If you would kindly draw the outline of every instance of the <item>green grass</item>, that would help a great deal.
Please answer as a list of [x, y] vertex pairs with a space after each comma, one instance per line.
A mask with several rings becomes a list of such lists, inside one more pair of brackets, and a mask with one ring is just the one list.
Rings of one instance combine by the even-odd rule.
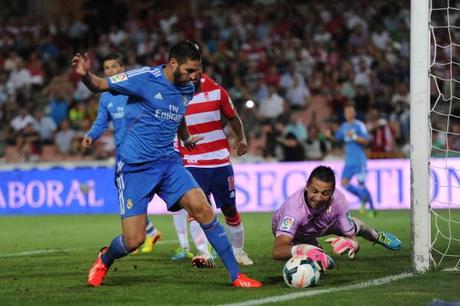
[[[283, 263], [271, 259], [272, 238], [270, 214], [244, 214], [243, 218], [246, 231], [246, 249], [256, 263], [252, 266], [243, 268], [244, 272], [264, 282], [264, 287], [258, 290], [236, 289], [231, 287], [227, 274], [219, 260], [217, 269], [201, 270], [193, 269], [189, 262], [174, 263], [169, 259], [177, 245], [171, 216], [153, 216], [154, 223], [163, 232], [163, 237], [152, 254], [131, 255], [115, 263], [108, 274], [104, 286], [97, 288], [85, 287], [87, 273], [101, 246], [108, 244], [113, 236], [120, 234], [119, 216], [105, 215], [16, 217], [0, 217], [0, 305], [212, 305], [245, 301], [321, 289], [331, 289], [410, 271], [410, 217], [407, 211], [380, 212], [376, 219], [362, 219], [377, 229], [385, 229], [398, 235], [404, 243], [402, 251], [393, 252], [361, 240], [361, 249], [354, 260], [334, 256], [339, 267], [324, 274], [316, 288], [294, 289], [285, 286], [281, 273]], [[270, 305], [386, 305], [426, 305], [435, 298], [451, 301], [460, 300], [460, 272], [438, 272], [420, 275], [381, 286], [315, 295], [276, 303]], [[37, 250], [50, 250], [49, 254], [21, 255], [17, 254]], [[450, 253], [460, 254], [460, 246], [451, 246]], [[456, 213], [458, 221], [460, 212]]]

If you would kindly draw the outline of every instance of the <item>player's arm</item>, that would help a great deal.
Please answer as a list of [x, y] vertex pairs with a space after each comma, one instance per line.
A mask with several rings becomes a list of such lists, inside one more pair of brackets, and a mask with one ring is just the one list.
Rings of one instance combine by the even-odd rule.
[[236, 140], [233, 146], [234, 149], [239, 156], [244, 155], [247, 151], [247, 141], [242, 121], [235, 109], [233, 104], [228, 94], [224, 88], [220, 87], [221, 91], [220, 111], [225, 117], [228, 121], [230, 125], [231, 129], [232, 129], [236, 136]]
[[98, 112], [96, 119], [92, 125], [90, 130], [87, 133], [86, 132], [82, 141], [82, 147], [86, 148], [90, 147], [92, 143], [100, 137], [107, 128], [110, 120], [110, 116], [106, 106], [108, 102], [105, 95], [101, 95]]
[[273, 259], [278, 260], [285, 260], [289, 259], [292, 255], [291, 256], [292, 244], [293, 236], [285, 234], [281, 234], [276, 236], [272, 252], [272, 255]]
[[195, 147], [197, 142], [203, 139], [205, 139], [201, 136], [192, 136], [188, 130], [185, 119], [185, 117], [183, 117], [179, 126], [177, 134], [178, 135], [178, 139], [182, 141], [185, 147], [190, 150], [194, 148]]
[[357, 132], [354, 136], [353, 140], [364, 146], [368, 145], [369, 141], [369, 136], [365, 127], [364, 124], [360, 124]]
[[242, 121], [238, 114], [234, 114], [236, 115], [232, 118], [228, 119], [230, 125], [236, 136], [236, 140], [233, 146], [233, 147], [239, 156], [246, 154], [248, 147], [246, 136], [244, 130]]
[[100, 92], [109, 90], [109, 85], [106, 79], [97, 76], [93, 74], [90, 70], [90, 61], [87, 53], [82, 54], [78, 53], [72, 58], [72, 66], [75, 72], [82, 77], [82, 82], [93, 92]]

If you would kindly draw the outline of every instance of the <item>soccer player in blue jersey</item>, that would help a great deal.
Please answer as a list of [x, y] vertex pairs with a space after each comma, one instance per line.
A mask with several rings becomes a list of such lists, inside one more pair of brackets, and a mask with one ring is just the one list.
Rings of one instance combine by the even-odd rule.
[[197, 78], [197, 73], [201, 68], [201, 56], [198, 45], [190, 41], [180, 41], [171, 47], [167, 64], [154, 67], [146, 67], [115, 75], [109, 78], [100, 78], [90, 72], [90, 63], [87, 55], [76, 54], [72, 60], [72, 68], [79, 74], [87, 87], [94, 92], [111, 91], [129, 96], [125, 110], [122, 141], [119, 150], [120, 160], [117, 164], [117, 182], [122, 225], [122, 235], [115, 237], [109, 247], [102, 248], [88, 275], [88, 285], [96, 287], [100, 286], [114, 260], [124, 257], [140, 246], [145, 240], [145, 221], [148, 202], [157, 193], [166, 203], [169, 211], [174, 211], [185, 208], [194, 219], [198, 221], [206, 234], [208, 240], [221, 258], [230, 275], [233, 286], [251, 288], [261, 287], [261, 283], [241, 273], [225, 231], [215, 216], [212, 208], [208, 205], [206, 197], [192, 176], [184, 167], [178, 153], [174, 150], [173, 143], [176, 132], [186, 147], [193, 148], [201, 138], [191, 136], [187, 129], [184, 118], [186, 104], [192, 98], [194, 91], [193, 81]]
[[[82, 145], [84, 148], [88, 148], [92, 145], [93, 141], [97, 140], [104, 132], [108, 127], [109, 123], [112, 122], [114, 131], [114, 140], [117, 149], [121, 143], [122, 135], [122, 121], [124, 118], [124, 111], [128, 98], [128, 96], [111, 92], [103, 92], [100, 97], [97, 117], [91, 128], [84, 136], [82, 141]], [[104, 57], [102, 62], [105, 77], [110, 77], [125, 71], [124, 63], [122, 55], [118, 53], [113, 53]], [[146, 222], [146, 237], [141, 252], [146, 253], [152, 252], [154, 244], [161, 238], [161, 234], [153, 225], [151, 221], [147, 217]], [[116, 157], [116, 161], [118, 161], [118, 157]]]
[[[347, 104], [344, 108], [344, 114], [346, 121], [341, 124], [334, 137], [339, 141], [344, 143], [345, 157], [345, 164], [342, 172], [341, 183], [345, 189], [358, 197], [361, 202], [361, 212], [365, 212], [365, 204], [369, 203], [370, 208], [369, 217], [375, 217], [375, 211], [371, 195], [365, 184], [367, 165], [367, 158], [364, 148], [369, 142], [369, 135], [364, 123], [356, 119], [356, 110], [352, 104]], [[356, 174], [358, 185], [351, 184], [350, 181]]]

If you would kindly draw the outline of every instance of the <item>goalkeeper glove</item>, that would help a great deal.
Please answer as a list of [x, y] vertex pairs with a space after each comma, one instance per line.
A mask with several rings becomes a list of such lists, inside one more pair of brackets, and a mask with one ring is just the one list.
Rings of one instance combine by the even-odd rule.
[[333, 249], [333, 253], [342, 255], [344, 253], [348, 251], [348, 254], [347, 254], [350, 259], [353, 259], [355, 255], [359, 250], [359, 246], [357, 242], [354, 240], [349, 238], [341, 237], [333, 237], [326, 239], [325, 242], [330, 243]]
[[328, 269], [335, 267], [335, 263], [332, 258], [325, 253], [321, 248], [312, 245], [304, 244], [299, 244], [291, 248], [291, 256], [305, 256], [311, 260], [315, 265], [319, 271], [323, 272]]

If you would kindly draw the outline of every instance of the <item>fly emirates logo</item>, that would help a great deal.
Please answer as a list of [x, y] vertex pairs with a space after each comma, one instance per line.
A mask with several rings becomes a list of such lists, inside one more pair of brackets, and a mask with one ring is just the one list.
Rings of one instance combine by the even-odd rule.
[[183, 116], [183, 115], [178, 113], [179, 111], [179, 106], [169, 105], [169, 111], [165, 111], [160, 109], [156, 109], [155, 112], [155, 117], [163, 119], [172, 120], [170, 121], [180, 122]]

